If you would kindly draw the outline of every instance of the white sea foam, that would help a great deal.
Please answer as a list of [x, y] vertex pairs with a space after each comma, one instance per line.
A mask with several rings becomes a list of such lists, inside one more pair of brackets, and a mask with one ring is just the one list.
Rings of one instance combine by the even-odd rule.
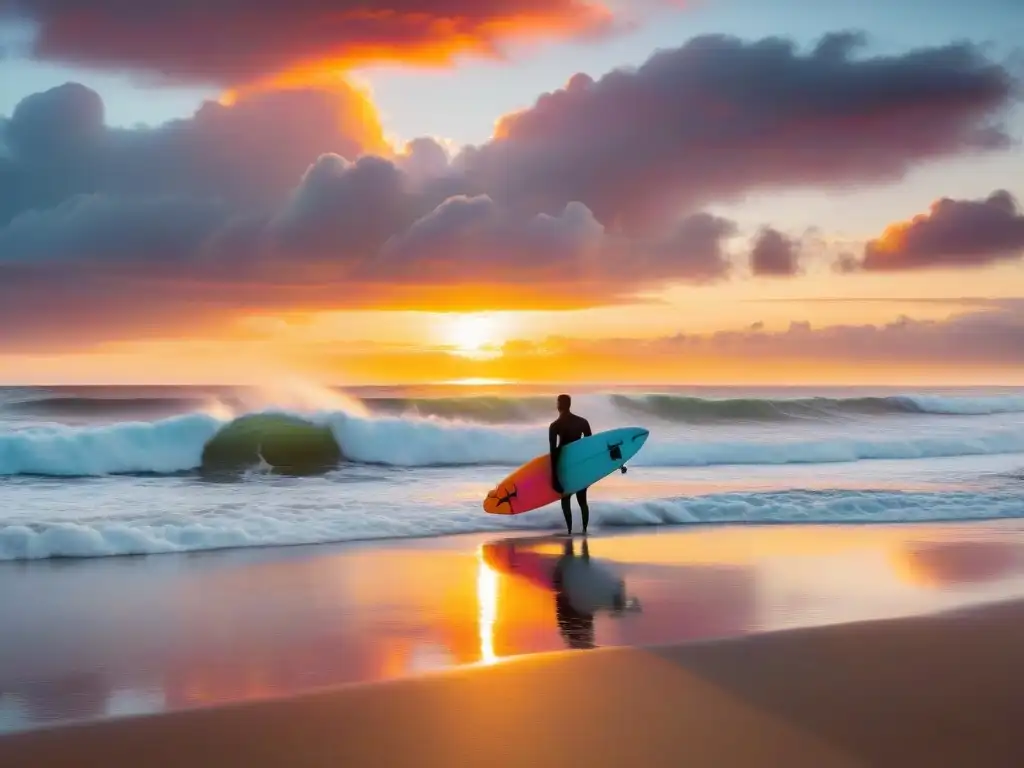
[[133, 422], [94, 427], [47, 426], [0, 432], [0, 476], [33, 475], [76, 477], [136, 473], [170, 474], [199, 467], [204, 444], [224, 425], [222, 421], [206, 414], [193, 414], [152, 422]]
[[[953, 432], [903, 431], [863, 432], [859, 437], [855, 431], [808, 436], [795, 432], [775, 432], [721, 439], [723, 431], [697, 432], [654, 429], [646, 447], [631, 463], [636, 466], [679, 466], [811, 464], [880, 459], [905, 459], [1024, 453], [1024, 428], [1011, 426], [999, 428], [989, 422], [987, 427]], [[204, 445], [226, 422], [204, 412], [152, 422], [135, 422], [93, 427], [47, 426], [0, 432], [0, 476], [27, 475], [82, 477], [116, 474], [169, 474], [199, 468]], [[344, 454], [350, 461], [404, 467], [467, 465], [517, 465], [547, 450], [546, 434], [535, 427], [490, 426], [427, 418], [354, 416], [346, 413], [331, 412], [306, 416], [312, 420], [329, 423]]]
[[1024, 396], [949, 397], [925, 395], [900, 395], [892, 399], [909, 403], [919, 412], [940, 415], [982, 415], [1024, 412]]
[[[484, 515], [476, 503], [377, 504], [354, 501], [325, 506], [318, 503], [295, 502], [267, 509], [255, 504], [222, 503], [201, 515], [159, 513], [112, 518], [95, 517], [0, 525], [0, 560], [94, 557], [193, 551], [228, 548], [305, 544], [385, 538], [403, 538], [504, 530], [557, 528], [563, 525], [558, 507], [548, 507], [523, 516], [507, 517]], [[946, 521], [1024, 517], [1024, 499], [1014, 494], [843, 491], [783, 491], [767, 493], [748, 492], [624, 502], [603, 502], [593, 505], [593, 527], [742, 523], [860, 523]]]

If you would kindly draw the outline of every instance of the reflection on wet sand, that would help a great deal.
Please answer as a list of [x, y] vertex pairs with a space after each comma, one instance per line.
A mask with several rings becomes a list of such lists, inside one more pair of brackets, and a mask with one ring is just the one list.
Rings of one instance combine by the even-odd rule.
[[498, 602], [498, 577], [496, 572], [489, 567], [484, 558], [481, 551], [478, 555], [477, 596], [479, 612], [478, 621], [479, 625], [480, 651], [481, 662], [485, 664], [493, 664], [498, 658], [494, 650], [494, 628]]
[[894, 569], [905, 581], [914, 585], [938, 588], [953, 585], [981, 584], [999, 580], [1024, 570], [1024, 550], [1019, 542], [985, 541], [908, 541], [892, 552]]
[[[587, 538], [582, 541], [582, 552], [577, 556], [575, 539], [566, 536], [562, 543], [562, 551], [558, 555], [536, 551], [537, 540], [511, 538], [483, 544], [481, 568], [523, 580], [540, 589], [553, 593], [555, 618], [561, 637], [570, 648], [595, 648], [594, 616], [600, 609], [617, 616], [627, 610], [640, 610], [637, 598], [627, 600], [625, 582], [606, 564], [591, 557]], [[546, 536], [540, 542], [551, 542]]]
[[658, 645], [739, 635], [753, 631], [918, 613], [1024, 594], [1024, 527], [995, 529], [979, 526], [859, 529], [792, 526], [769, 529], [721, 529], [591, 536], [586, 540], [547, 535], [489, 540], [482, 536], [415, 542], [141, 558], [113, 558], [0, 567], [0, 614], [4, 620], [0, 657], [0, 732], [51, 722], [278, 697], [340, 683], [386, 679], [462, 664], [495, 664], [508, 657], [545, 651], [617, 645]]

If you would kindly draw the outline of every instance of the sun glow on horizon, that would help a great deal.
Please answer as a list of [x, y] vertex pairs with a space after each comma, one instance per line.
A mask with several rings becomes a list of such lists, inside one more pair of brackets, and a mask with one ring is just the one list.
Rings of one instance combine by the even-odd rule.
[[445, 345], [451, 348], [452, 354], [473, 359], [481, 359], [501, 357], [500, 347], [504, 343], [508, 328], [496, 315], [489, 313], [471, 313], [467, 314], [455, 313], [444, 317], [439, 334]]
[[521, 383], [513, 379], [478, 377], [468, 377], [436, 382], [442, 385], [471, 387], [476, 386], [507, 386]]

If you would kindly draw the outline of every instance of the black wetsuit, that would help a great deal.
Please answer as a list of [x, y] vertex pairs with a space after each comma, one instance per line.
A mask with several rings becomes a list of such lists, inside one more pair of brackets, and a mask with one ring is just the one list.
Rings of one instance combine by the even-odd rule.
[[[586, 436], [591, 436], [592, 432], [589, 422], [584, 418], [570, 412], [561, 414], [549, 427], [549, 443], [552, 461], [552, 485], [557, 492], [564, 493], [557, 477], [557, 464], [561, 448]], [[585, 488], [575, 494], [580, 507], [583, 527], [583, 531], [586, 532], [589, 520], [589, 509], [587, 499], [587, 489]], [[572, 532], [572, 523], [570, 503], [571, 497], [567, 495], [561, 495], [561, 505], [568, 532]]]

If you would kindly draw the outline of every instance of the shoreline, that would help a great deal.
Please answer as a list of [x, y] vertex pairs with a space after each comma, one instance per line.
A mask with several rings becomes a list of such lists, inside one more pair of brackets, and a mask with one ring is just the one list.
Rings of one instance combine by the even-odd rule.
[[1024, 761], [1024, 742], [1018, 738], [1020, 705], [1024, 703], [1024, 650], [1014, 629], [1024, 622], [1024, 600], [1012, 601], [927, 615], [760, 633], [736, 638], [637, 648], [602, 648], [585, 653], [562, 651], [421, 674], [412, 678], [356, 684], [267, 701], [226, 704], [168, 713], [63, 725], [0, 737], [0, 763], [13, 765], [84, 766], [145, 764], [153, 767], [186, 765], [325, 766], [354, 760], [357, 765], [529, 764], [648, 765], [909, 765], [1013, 765]]
[[[568, 538], [562, 525], [534, 526], [402, 535], [385, 535], [360, 538], [286, 543], [234, 544], [193, 549], [80, 555], [54, 555], [0, 559], [0, 569], [16, 567], [46, 567], [50, 562], [56, 567], [72, 567], [76, 564], [107, 561], [213, 557], [255, 557], [306, 551], [313, 555], [360, 549], [427, 548], [437, 545], [442, 548], [462, 542], [499, 539]], [[571, 537], [577, 541], [648, 536], [670, 536], [726, 530], [823, 529], [920, 529], [931, 530], [978, 525], [1024, 526], [1024, 517], [1010, 517], [998, 515], [957, 518], [938, 517], [903, 520], [852, 519], [831, 521], [763, 520], [706, 520], [649, 524], [601, 524], [592, 511], [591, 530], [587, 535], [575, 529]], [[578, 508], [573, 506], [574, 526], [579, 526]], [[940, 491], [960, 490], [955, 486]]]
[[0, 569], [6, 587], [0, 595], [0, 615], [5, 616], [4, 654], [0, 658], [0, 737], [73, 721], [89, 721], [293, 696], [340, 685], [417, 677], [433, 670], [465, 668], [560, 650], [661, 647], [792, 629], [925, 614], [1024, 598], [1024, 521], [958, 524], [714, 526], [598, 531], [585, 538], [526, 531], [287, 547], [216, 550], [157, 557], [114, 557], [20, 562]]

